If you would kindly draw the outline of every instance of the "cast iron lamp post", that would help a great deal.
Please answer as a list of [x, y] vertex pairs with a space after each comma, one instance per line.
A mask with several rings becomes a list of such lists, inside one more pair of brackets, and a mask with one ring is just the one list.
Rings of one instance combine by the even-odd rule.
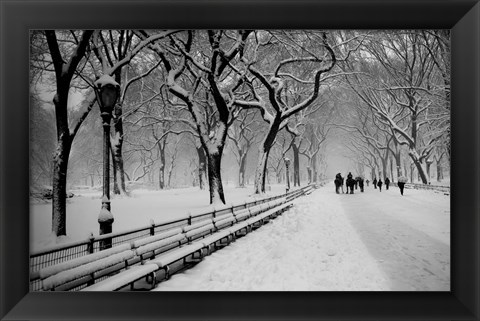
[[[111, 212], [110, 199], [110, 124], [112, 117], [112, 112], [119, 95], [119, 85], [110, 75], [104, 75], [95, 82], [95, 89], [97, 97], [97, 101], [100, 109], [104, 132], [103, 139], [103, 185], [102, 206], [98, 218], [98, 222], [100, 226], [100, 235], [107, 234], [112, 232], [112, 225], [114, 221], [114, 218]], [[100, 245], [100, 250], [112, 247], [112, 238], [101, 240]]]
[[431, 180], [430, 173], [431, 166], [433, 162], [433, 160], [431, 159], [427, 159], [426, 163], [427, 165], [427, 175], [428, 177], [427, 184], [430, 184]]

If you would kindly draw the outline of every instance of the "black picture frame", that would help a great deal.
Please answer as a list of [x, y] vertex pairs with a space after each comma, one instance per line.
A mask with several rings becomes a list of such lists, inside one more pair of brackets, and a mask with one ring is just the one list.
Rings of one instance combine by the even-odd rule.
[[[0, 317], [4, 320], [159, 320], [165, 319], [246, 320], [280, 319], [285, 320], [320, 319], [397, 319], [478, 320], [480, 316], [479, 299], [479, 219], [480, 109], [480, 5], [478, 0], [421, 0], [417, 1], [311, 0], [265, 0], [153, 1], [61, 1], [57, 0], [17, 1], [0, 0], [0, 96], [1, 100], [0, 119], [0, 238]], [[354, 29], [447, 28], [452, 30], [452, 107], [451, 250], [451, 292], [218, 292], [92, 293], [29, 293], [28, 269], [29, 207], [29, 126], [28, 71], [29, 65], [28, 30], [50, 28], [58, 29], [111, 28], [256, 28], [279, 29]]]

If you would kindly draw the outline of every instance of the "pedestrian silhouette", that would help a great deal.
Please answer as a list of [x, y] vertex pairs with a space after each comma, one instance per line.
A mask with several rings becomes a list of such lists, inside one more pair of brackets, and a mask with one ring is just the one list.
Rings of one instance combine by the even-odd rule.
[[379, 189], [381, 193], [381, 188], [383, 184], [382, 180], [380, 179], [382, 178], [380, 178], [377, 183], [377, 185], [379, 188]]
[[401, 195], [403, 195], [405, 183], [407, 182], [407, 178], [404, 176], [400, 176], [398, 179], [398, 183], [397, 183], [401, 193]]
[[390, 181], [388, 177], [386, 179], [385, 177], [385, 182], [386, 190], [390, 189], [389, 188]]

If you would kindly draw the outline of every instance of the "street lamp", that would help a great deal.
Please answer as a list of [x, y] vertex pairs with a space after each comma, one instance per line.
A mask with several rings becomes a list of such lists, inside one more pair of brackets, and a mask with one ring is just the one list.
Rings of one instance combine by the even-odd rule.
[[429, 184], [431, 180], [430, 173], [431, 165], [433, 162], [433, 160], [431, 159], [427, 159], [426, 163], [427, 165], [427, 172], [428, 178], [428, 182]]
[[[98, 218], [98, 222], [100, 226], [100, 235], [111, 233], [114, 220], [111, 210], [110, 201], [110, 124], [112, 117], [112, 112], [119, 95], [119, 85], [110, 75], [103, 75], [94, 83], [97, 100], [100, 110], [104, 132], [103, 139], [103, 185], [102, 206]], [[112, 247], [112, 240], [111, 238], [100, 241], [100, 250]]]
[[286, 184], [287, 184], [286, 188], [286, 192], [288, 192], [290, 188], [289, 173], [290, 159], [285, 157], [284, 159], [286, 168]]

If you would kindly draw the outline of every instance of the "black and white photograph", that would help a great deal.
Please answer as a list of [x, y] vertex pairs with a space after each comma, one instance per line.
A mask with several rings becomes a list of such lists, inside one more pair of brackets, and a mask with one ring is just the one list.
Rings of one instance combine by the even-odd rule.
[[29, 178], [29, 283], [31, 292], [52, 291], [384, 291], [451, 292], [451, 140], [451, 33], [449, 29], [406, 29], [207, 29], [175, 30], [155, 29], [29, 30]]

